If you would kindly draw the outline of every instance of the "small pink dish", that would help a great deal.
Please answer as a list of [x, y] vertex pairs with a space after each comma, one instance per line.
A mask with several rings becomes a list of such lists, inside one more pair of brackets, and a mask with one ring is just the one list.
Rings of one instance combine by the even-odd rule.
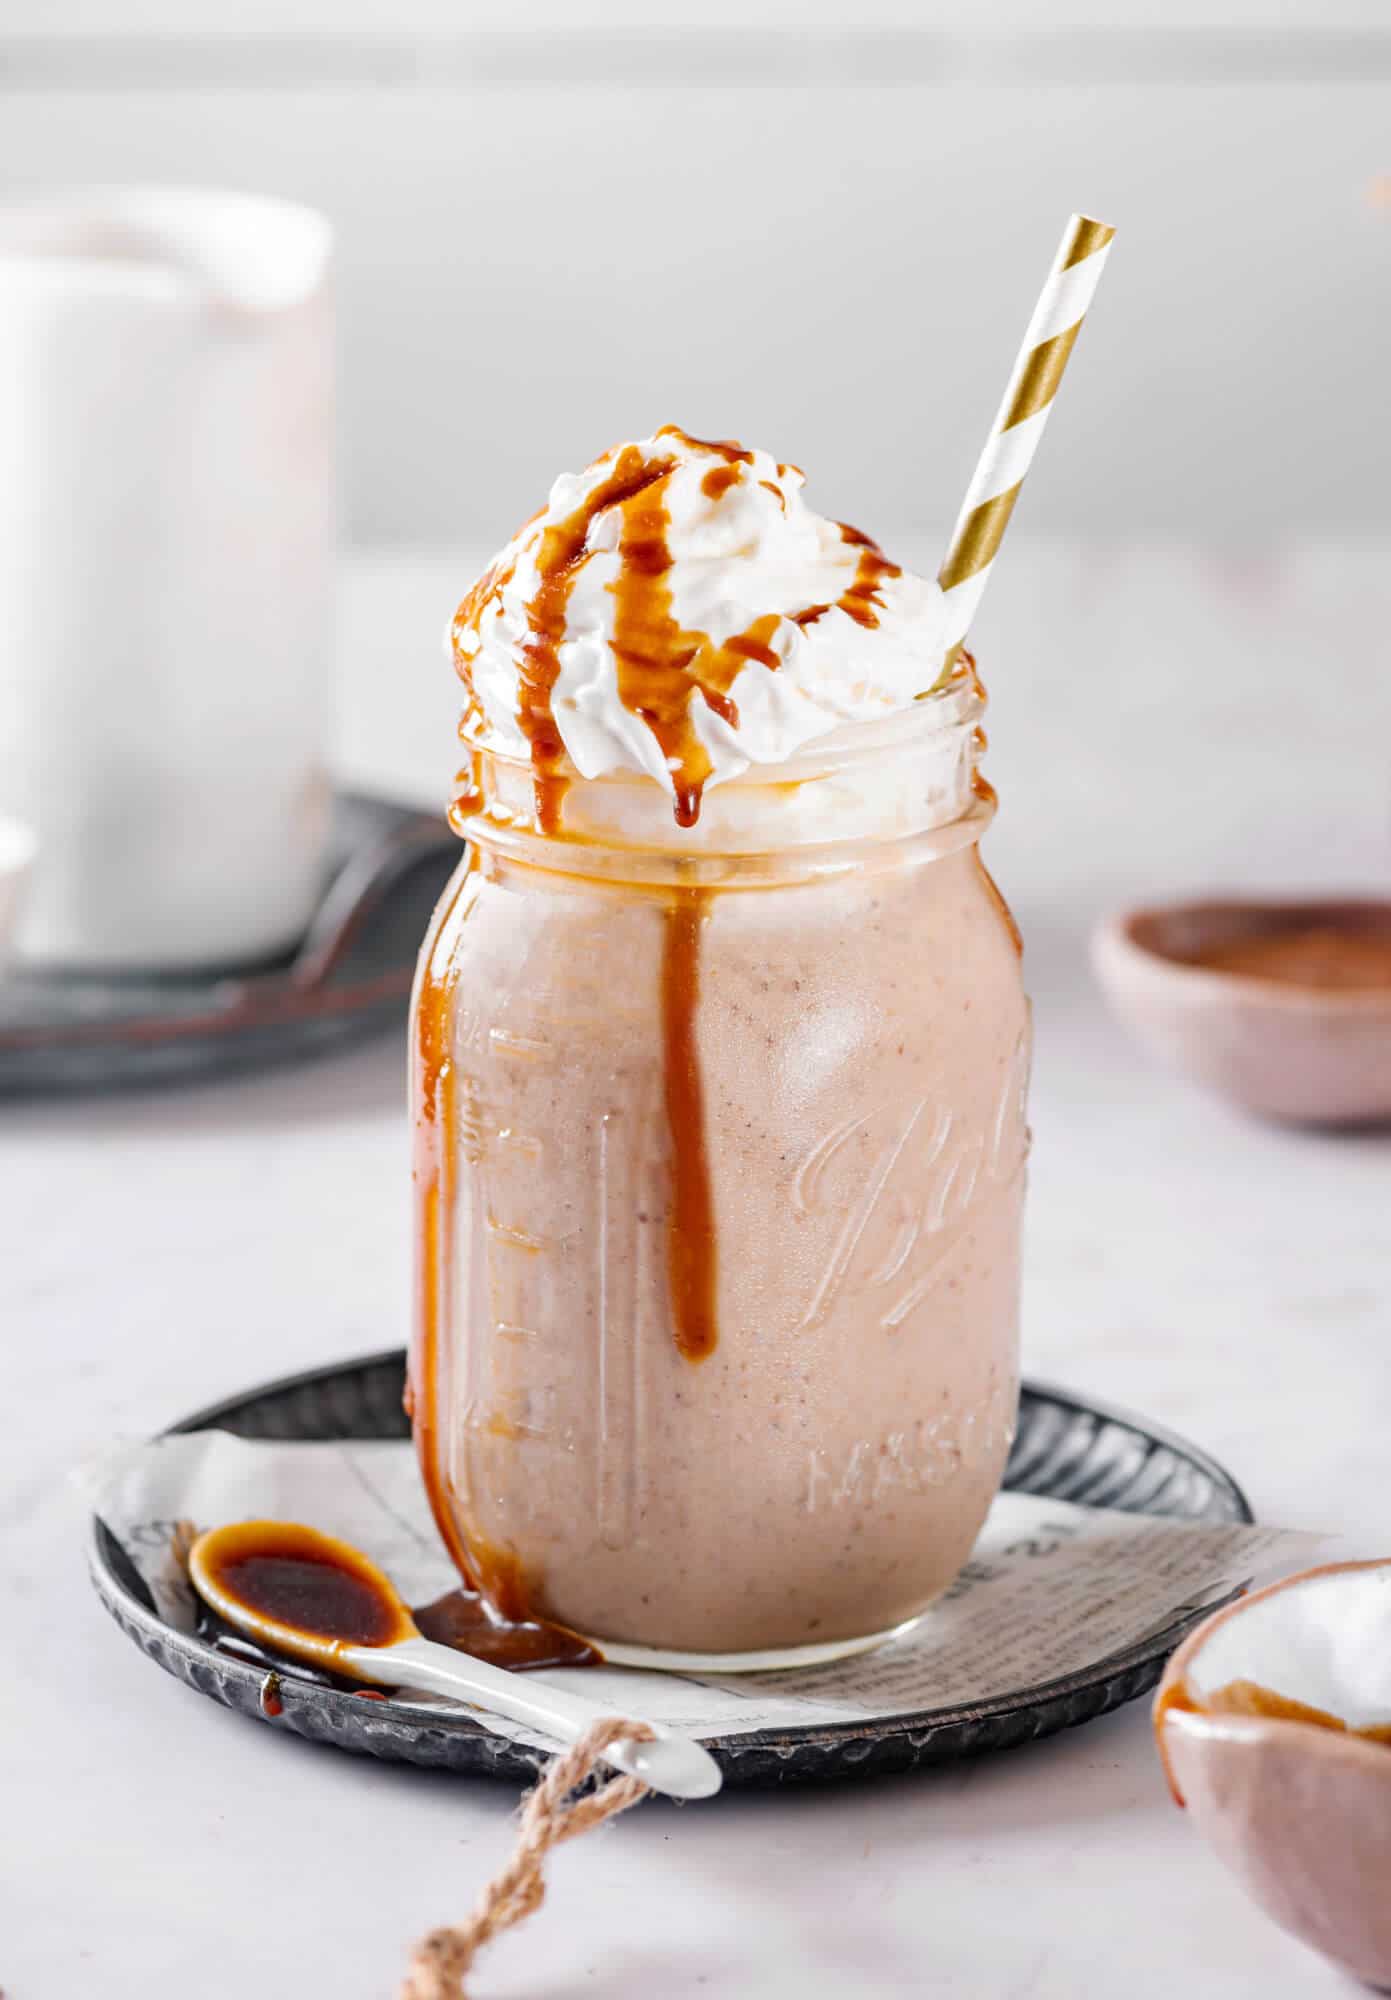
[[[1375, 1988], [1391, 1987], [1391, 1596], [1391, 1561], [1338, 1564], [1293, 1575], [1216, 1613], [1178, 1648], [1165, 1672], [1154, 1706], [1156, 1736], [1174, 1795], [1223, 1864], [1276, 1923], [1328, 1959]], [[1303, 1717], [1277, 1712], [1303, 1705]]]
[[1158, 1060], [1258, 1116], [1303, 1123], [1351, 1125], [1391, 1121], [1391, 902], [1372, 900], [1230, 901], [1198, 901], [1126, 910], [1100, 924], [1093, 938], [1093, 968], [1116, 1013]]

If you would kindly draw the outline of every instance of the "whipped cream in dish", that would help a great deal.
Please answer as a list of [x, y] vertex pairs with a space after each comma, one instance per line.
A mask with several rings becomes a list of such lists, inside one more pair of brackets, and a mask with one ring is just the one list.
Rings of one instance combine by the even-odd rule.
[[900, 711], [938, 684], [946, 660], [949, 622], [939, 586], [899, 569], [866, 535], [813, 513], [802, 496], [803, 474], [760, 451], [698, 440], [669, 425], [642, 442], [616, 446], [581, 473], [557, 479], [545, 508], [519, 531], [464, 600], [451, 625], [452, 656], [470, 694], [464, 733], [475, 746], [533, 763], [541, 829], [554, 829], [570, 767], [587, 779], [623, 771], [646, 774], [667, 789], [680, 825], [695, 824], [704, 791], [757, 765], [780, 765], [817, 737]]

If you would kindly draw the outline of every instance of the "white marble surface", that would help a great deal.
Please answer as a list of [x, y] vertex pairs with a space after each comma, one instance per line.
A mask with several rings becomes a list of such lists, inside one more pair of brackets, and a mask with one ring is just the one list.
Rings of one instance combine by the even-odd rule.
[[[508, 1844], [507, 1789], [349, 1759], [224, 1713], [151, 1669], [106, 1620], [84, 1582], [74, 1460], [259, 1378], [404, 1338], [409, 1254], [402, 1052], [393, 1044], [240, 1086], [86, 1103], [0, 1107], [0, 1331], [6, 1420], [0, 1462], [0, 1576], [9, 1642], [0, 1705], [0, 1983], [8, 2000], [388, 1994], [413, 1935], [466, 1909]], [[1384, 1554], [1391, 1274], [1391, 1140], [1277, 1132], [1252, 1126], [1148, 1069], [1106, 1019], [1086, 972], [1082, 940], [1093, 913], [1120, 897], [1217, 881], [1385, 885], [1391, 866], [1391, 624], [1383, 558], [1329, 550], [1226, 569], [1179, 553], [1086, 554], [1021, 545], [980, 620], [1004, 810], [988, 851], [1023, 921], [1039, 1028], [1025, 1314], [1027, 1366], [1186, 1430], [1230, 1464], [1264, 1517], [1329, 1528]], [[1006, 1757], [887, 1782], [679, 1809], [652, 1804], [558, 1857], [546, 1911], [486, 1959], [475, 1990], [498, 2000], [940, 1995], [1035, 2000], [1329, 1997], [1349, 1988], [1246, 1904], [1168, 1802], [1141, 1707]], [[430, 798], [449, 774], [453, 695], [434, 643], [469, 562], [373, 557], [349, 576], [343, 642], [342, 768]]]

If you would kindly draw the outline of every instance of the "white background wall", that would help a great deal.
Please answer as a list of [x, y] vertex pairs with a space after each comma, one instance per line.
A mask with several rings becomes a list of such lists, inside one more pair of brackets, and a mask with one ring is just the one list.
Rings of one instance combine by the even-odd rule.
[[1082, 207], [1118, 225], [1118, 245], [1020, 518], [1037, 532], [1194, 537], [1212, 546], [1382, 534], [1388, 518], [1387, 354], [1391, 225], [1391, 11], [1382, 0], [1076, 0], [1065, 8], [993, 0], [711, 0], [667, 10], [642, 0], [240, 0], [0, 0], [0, 186], [9, 193], [106, 177], [236, 182], [322, 204], [339, 224], [343, 427], [349, 531], [366, 541], [495, 543], [537, 503], [554, 472], [662, 421], [749, 437], [810, 468], [817, 504], [887, 533], [904, 523], [935, 533], [955, 507], [1064, 216]]

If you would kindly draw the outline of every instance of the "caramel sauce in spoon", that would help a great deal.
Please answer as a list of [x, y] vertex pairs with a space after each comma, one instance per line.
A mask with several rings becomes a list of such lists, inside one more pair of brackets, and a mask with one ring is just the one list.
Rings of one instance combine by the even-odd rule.
[[286, 1656], [332, 1671], [336, 1651], [344, 1646], [386, 1648], [416, 1635], [509, 1670], [597, 1664], [603, 1655], [569, 1629], [537, 1620], [507, 1618], [475, 1591], [452, 1590], [418, 1608], [408, 1609], [377, 1567], [348, 1544], [297, 1523], [264, 1520], [236, 1524], [204, 1539], [204, 1556], [192, 1579], [203, 1606], [212, 1614], [207, 1634], [222, 1651], [279, 1665]]

